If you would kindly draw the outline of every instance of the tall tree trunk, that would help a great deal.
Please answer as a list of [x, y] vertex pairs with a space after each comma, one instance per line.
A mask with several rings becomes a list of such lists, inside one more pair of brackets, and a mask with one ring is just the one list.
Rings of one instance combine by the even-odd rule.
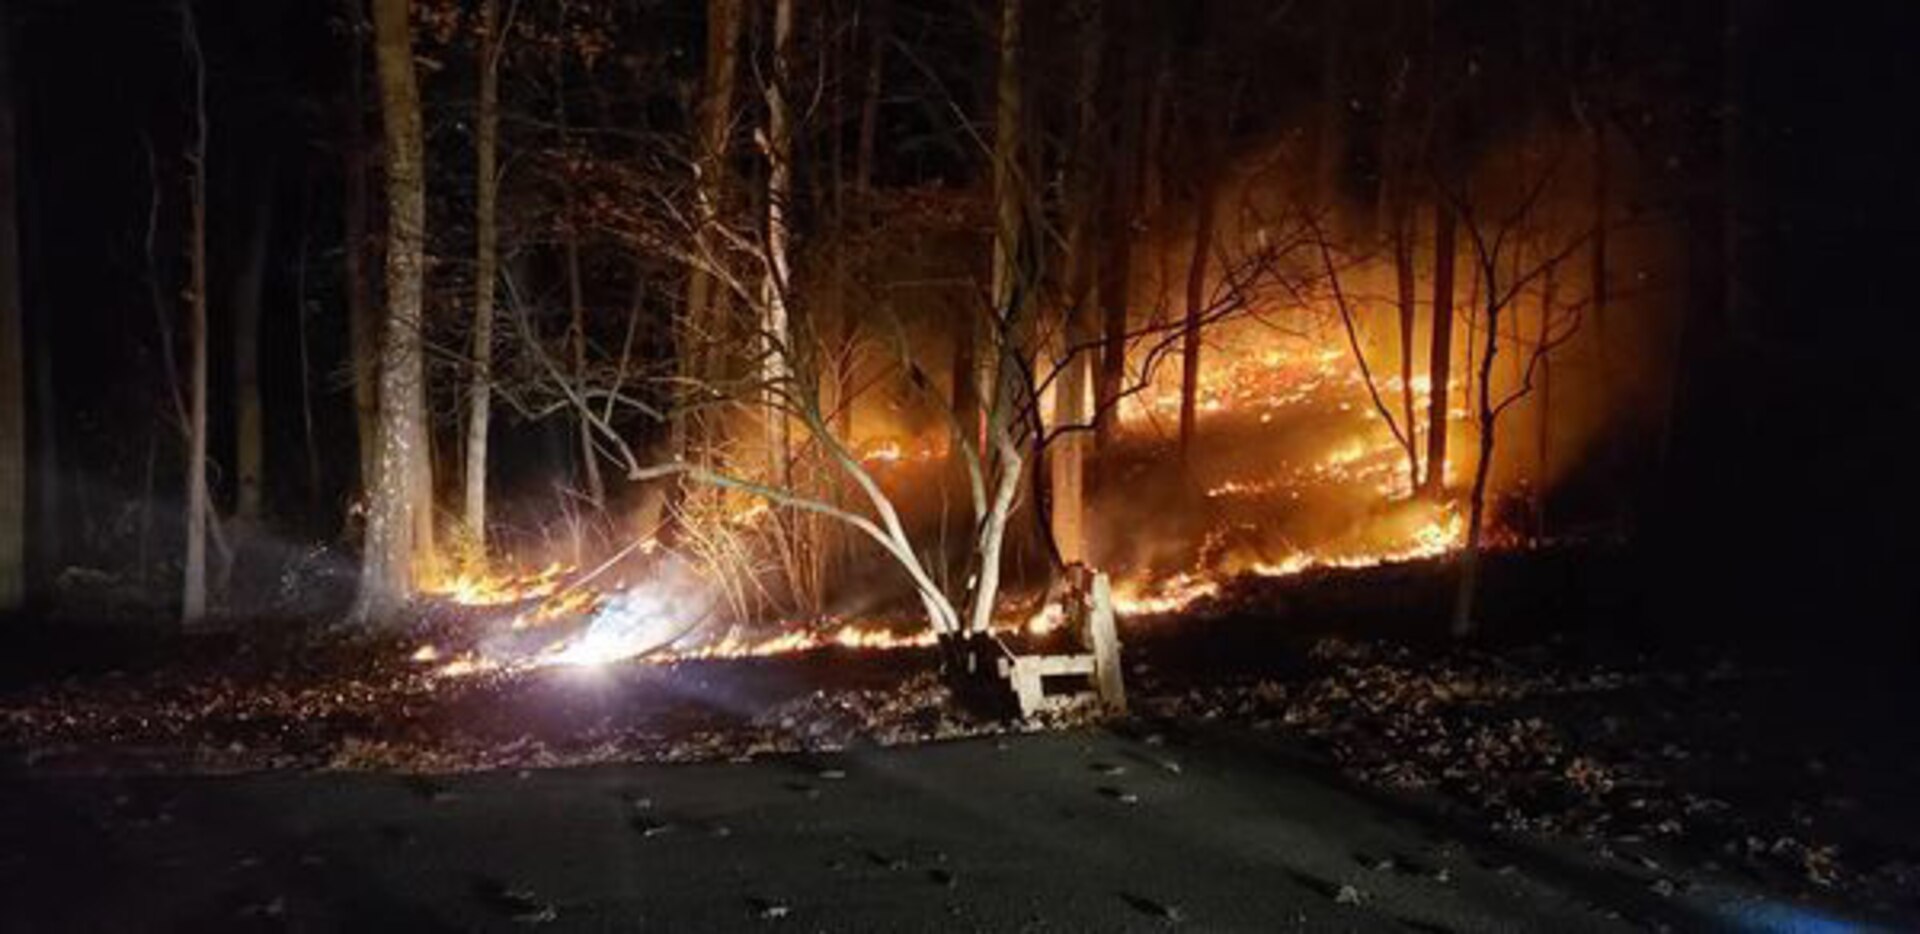
[[[1462, 383], [1461, 407], [1471, 415], [1475, 412], [1473, 400], [1474, 395], [1477, 353], [1477, 347], [1470, 337], [1465, 343], [1466, 355]], [[1467, 300], [1464, 306], [1468, 311], [1466, 325], [1467, 333], [1471, 335], [1478, 323], [1476, 310], [1480, 304], [1481, 286], [1480, 263], [1474, 262], [1469, 267], [1471, 272]], [[1470, 421], [1476, 432], [1478, 425], [1477, 416]]]
[[[1350, 5], [1344, 0], [1322, 0], [1321, 49], [1318, 125], [1314, 142], [1314, 203], [1322, 207], [1339, 208], [1345, 176], [1347, 112], [1350, 103], [1346, 83], [1343, 41], [1345, 26], [1341, 13]], [[1333, 226], [1338, 230], [1339, 218], [1336, 213]]]
[[793, 0], [775, 0], [772, 75], [765, 89], [768, 118], [766, 149], [768, 168], [766, 187], [767, 262], [762, 287], [762, 319], [759, 326], [765, 344], [762, 377], [769, 391], [764, 416], [767, 422], [768, 476], [776, 484], [786, 485], [790, 478], [791, 447], [787, 414], [779, 399], [783, 393], [799, 391], [792, 383], [798, 347], [792, 332], [787, 298], [790, 284], [790, 216], [793, 187], [792, 169], [793, 137], [789, 98], [792, 68]]
[[1090, 439], [1081, 427], [1087, 424], [1091, 411], [1089, 393], [1094, 355], [1093, 294], [1097, 217], [1102, 189], [1099, 99], [1105, 41], [1104, 0], [1086, 0], [1079, 9], [1082, 15], [1074, 140], [1073, 187], [1065, 258], [1067, 290], [1063, 327], [1064, 354], [1055, 388], [1054, 430], [1062, 432], [1047, 453], [1050, 492], [1049, 535], [1063, 567], [1089, 561], [1086, 523], [1085, 462]]
[[1451, 625], [1452, 634], [1460, 639], [1471, 636], [1479, 629], [1476, 602], [1485, 526], [1486, 496], [1495, 447], [1496, 419], [1491, 382], [1500, 339], [1499, 330], [1501, 307], [1496, 262], [1489, 261], [1476, 264], [1485, 280], [1483, 305], [1484, 331], [1475, 390], [1475, 418], [1478, 429], [1478, 450], [1468, 504], [1467, 542], [1463, 551]]
[[993, 156], [993, 178], [996, 219], [992, 263], [992, 314], [998, 317], [991, 334], [992, 394], [987, 413], [986, 442], [992, 449], [982, 455], [993, 488], [986, 513], [977, 517], [974, 544], [977, 573], [966, 631], [968, 635], [986, 632], [1000, 583], [1004, 538], [1013, 499], [1023, 477], [1024, 457], [1015, 439], [1023, 430], [1018, 414], [1032, 388], [1022, 363], [1031, 326], [1025, 311], [1027, 285], [1022, 253], [1026, 216], [1026, 188], [1022, 177], [1024, 105], [1022, 53], [1024, 12], [1022, 0], [1002, 0], [1000, 7], [999, 57], [996, 78], [996, 111]]
[[259, 520], [262, 510], [264, 475], [264, 428], [259, 366], [260, 356], [260, 329], [272, 220], [272, 182], [270, 174], [261, 180], [259, 190], [254, 192], [253, 217], [244, 254], [236, 276], [233, 294], [233, 364], [235, 396], [236, 462], [238, 476], [237, 511], [242, 519]]
[[1126, 212], [1117, 210], [1110, 214], [1104, 238], [1106, 242], [1100, 265], [1097, 293], [1101, 308], [1101, 351], [1096, 392], [1095, 428], [1095, 449], [1108, 449], [1116, 438], [1120, 405], [1126, 382], [1127, 332], [1130, 308], [1131, 262], [1130, 223], [1124, 219]]
[[[978, 450], [981, 442], [980, 431], [981, 412], [979, 363], [977, 353], [977, 340], [980, 329], [979, 314], [969, 299], [952, 321], [952, 335], [953, 349], [951, 365], [952, 377], [950, 400], [953, 417], [966, 441]], [[958, 476], [965, 476], [960, 444], [955, 444], [949, 455]]]
[[375, 43], [387, 156], [386, 183], [389, 211], [386, 269], [386, 311], [380, 353], [379, 459], [376, 482], [370, 490], [362, 571], [353, 617], [360, 622], [374, 622], [411, 596], [414, 590], [419, 474], [417, 468], [423, 423], [421, 321], [424, 268], [425, 191], [422, 122], [413, 60], [407, 0], [373, 0]]
[[1022, 163], [1024, 152], [1022, 134], [1025, 117], [1023, 102], [1022, 52], [1024, 11], [1022, 0], [1002, 0], [996, 92], [996, 113], [992, 172], [996, 218], [991, 270], [992, 313], [1000, 319], [994, 331], [994, 410], [988, 418], [1011, 418], [1009, 407], [1018, 403], [1012, 384], [1016, 378], [1025, 379], [1012, 359], [1025, 349], [1018, 345], [1016, 332], [1025, 303], [1022, 258], [1026, 203]]
[[1209, 256], [1213, 248], [1216, 196], [1210, 179], [1204, 171], [1198, 181], [1196, 212], [1195, 238], [1186, 285], [1186, 302], [1182, 341], [1182, 380], [1180, 402], [1179, 453], [1183, 463], [1190, 463], [1192, 445], [1197, 423], [1197, 409], [1201, 362], [1203, 316], [1206, 309], [1206, 280]]
[[[744, 0], [707, 0], [705, 73], [701, 99], [696, 117], [694, 249], [705, 256], [717, 249], [714, 228], [725, 205], [738, 50], [744, 15]], [[696, 266], [688, 269], [686, 300], [676, 330], [676, 357], [684, 387], [674, 409], [671, 429], [676, 453], [690, 462], [710, 463], [715, 439], [711, 419], [697, 418], [698, 426], [689, 423], [693, 386], [713, 377], [711, 355], [719, 330], [725, 327], [727, 298], [712, 277]]]
[[[1590, 301], [1595, 333], [1596, 374], [1600, 395], [1611, 403], [1622, 401], [1615, 394], [1621, 382], [1616, 380], [1610, 316], [1609, 247], [1611, 212], [1609, 137], [1607, 130], [1607, 115], [1604, 106], [1596, 106], [1591, 116], [1592, 172], [1591, 206], [1594, 230], [1589, 259]], [[1613, 490], [1613, 519], [1617, 531], [1626, 532], [1633, 516], [1632, 501], [1626, 467], [1625, 436], [1620, 430], [1608, 430], [1606, 439], [1605, 460], [1607, 481]]]
[[855, 188], [861, 198], [863, 215], [871, 206], [868, 202], [873, 181], [875, 152], [887, 45], [890, 40], [890, 14], [891, 0], [873, 0], [870, 4], [866, 69], [858, 130], [856, 158]]
[[864, 233], [871, 225], [874, 210], [873, 197], [875, 151], [882, 96], [886, 51], [890, 38], [890, 0], [871, 0], [867, 21], [867, 49], [855, 147], [853, 190], [855, 223], [850, 223], [845, 210], [837, 212], [835, 289], [836, 303], [832, 383], [835, 387], [835, 429], [840, 437], [850, 443], [855, 436], [855, 404], [859, 382], [859, 321], [848, 306], [852, 272], [848, 239], [856, 229]]
[[1449, 426], [1451, 367], [1454, 308], [1454, 285], [1456, 258], [1456, 216], [1444, 199], [1436, 199], [1435, 212], [1433, 298], [1429, 364], [1430, 375], [1427, 452], [1422, 490], [1428, 496], [1439, 496], [1445, 488]]
[[[561, 240], [564, 279], [568, 298], [569, 323], [566, 335], [576, 386], [587, 386], [589, 356], [580, 240], [581, 218], [573, 178], [563, 173], [561, 184], [562, 235]], [[587, 500], [596, 512], [605, 509], [605, 491], [590, 417], [583, 412], [578, 414], [575, 423], [581, 479], [584, 483]], [[562, 57], [554, 56], [552, 69], [558, 146], [564, 151], [572, 147], [565, 80], [565, 63]], [[559, 11], [559, 28], [565, 32], [568, 6], [562, 2]]]
[[364, 0], [343, 0], [349, 38], [343, 217], [345, 295], [348, 309], [353, 403], [359, 455], [359, 489], [362, 497], [370, 497], [378, 475], [378, 368], [380, 325], [370, 289], [366, 261], [369, 232], [369, 185], [367, 161], [369, 146], [366, 130], [365, 74], [366, 70]]
[[1137, 79], [1123, 77], [1128, 70], [1122, 67], [1122, 112], [1113, 152], [1109, 161], [1113, 179], [1107, 193], [1097, 291], [1101, 307], [1102, 346], [1095, 401], [1095, 449], [1106, 450], [1115, 439], [1121, 398], [1125, 388], [1132, 272], [1131, 265], [1138, 150]]
[[10, 14], [0, 11], [0, 616], [20, 607], [26, 592], [26, 417], [21, 270], [18, 235], [17, 164]]
[[1550, 457], [1552, 406], [1552, 388], [1551, 331], [1556, 299], [1556, 265], [1549, 265], [1541, 275], [1542, 282], [1539, 330], [1534, 352], [1538, 368], [1540, 393], [1537, 406], [1536, 460], [1532, 490], [1532, 519], [1534, 527], [1530, 532], [1537, 539], [1547, 535], [1547, 486], [1551, 469]]
[[1151, 87], [1146, 93], [1145, 110], [1135, 165], [1137, 182], [1135, 212], [1145, 219], [1157, 216], [1164, 204], [1167, 168], [1165, 153], [1169, 140], [1167, 130], [1173, 90], [1173, 59], [1171, 49], [1165, 44], [1159, 44]]
[[306, 472], [307, 514], [309, 518], [319, 515], [323, 485], [322, 473], [312, 401], [312, 373], [308, 292], [307, 282], [309, 253], [308, 234], [311, 222], [310, 203], [312, 180], [310, 174], [301, 201], [301, 234], [297, 248], [294, 281], [294, 302], [299, 360], [299, 377], [303, 438]]
[[1418, 486], [1421, 473], [1416, 397], [1414, 382], [1414, 359], [1417, 355], [1416, 340], [1417, 310], [1415, 259], [1416, 224], [1413, 204], [1402, 185], [1392, 209], [1393, 236], [1402, 410], [1406, 434], [1408, 466], [1408, 491], [1411, 495]]
[[[587, 378], [588, 362], [584, 292], [578, 234], [574, 221], [569, 219], [563, 243], [564, 260], [570, 319], [568, 334], [576, 384], [584, 386]], [[580, 450], [582, 476], [585, 482], [587, 498], [596, 511], [605, 507], [605, 488], [595, 444], [591, 422], [583, 413], [577, 420], [577, 433]], [[569, 196], [569, 215], [572, 210]]]
[[189, 372], [186, 533], [182, 602], [183, 626], [193, 628], [202, 622], [206, 609], [206, 542], [209, 505], [206, 482], [206, 462], [208, 442], [208, 360], [206, 234], [206, 182], [207, 124], [204, 63], [191, 1], [181, 0], [183, 43], [194, 74], [194, 126], [188, 158], [190, 169], [190, 223], [188, 249], [190, 272], [188, 295]]
[[[1058, 378], [1055, 401], [1055, 423], [1067, 431], [1058, 437], [1048, 452], [1051, 475], [1051, 534], [1062, 565], [1085, 564], [1090, 560], [1086, 516], [1085, 475], [1089, 436], [1082, 428], [1090, 414], [1089, 394], [1094, 354], [1084, 349], [1070, 353]], [[1069, 307], [1064, 339], [1069, 347], [1084, 347], [1092, 343], [1091, 310], [1084, 297]]]
[[497, 204], [499, 173], [497, 161], [499, 59], [505, 42], [499, 32], [499, 0], [481, 0], [482, 36], [477, 59], [479, 85], [476, 118], [476, 248], [474, 314], [471, 330], [471, 356], [465, 450], [463, 526], [478, 554], [485, 555], [486, 541], [488, 443], [492, 381], [492, 349], [498, 267], [498, 243]]
[[[429, 389], [425, 366], [424, 349], [422, 349], [420, 378], [415, 382], [414, 411], [420, 415], [411, 422], [412, 438], [408, 446], [411, 454], [411, 480], [410, 493], [414, 500], [412, 513], [414, 528], [413, 555], [416, 576], [431, 571], [437, 560], [435, 513], [436, 486], [435, 481], [434, 444], [429, 417]], [[424, 328], [424, 300], [421, 300], [421, 321], [415, 325], [416, 333]], [[424, 280], [424, 234], [422, 234], [422, 264]]]

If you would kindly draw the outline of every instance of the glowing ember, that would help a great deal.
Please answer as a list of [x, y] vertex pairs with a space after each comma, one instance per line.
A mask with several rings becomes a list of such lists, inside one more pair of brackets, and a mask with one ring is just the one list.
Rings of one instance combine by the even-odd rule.
[[1043, 636], [1058, 630], [1065, 625], [1066, 620], [1064, 608], [1059, 603], [1049, 603], [1031, 616], [1026, 623], [1026, 629], [1029, 634], [1036, 636]]

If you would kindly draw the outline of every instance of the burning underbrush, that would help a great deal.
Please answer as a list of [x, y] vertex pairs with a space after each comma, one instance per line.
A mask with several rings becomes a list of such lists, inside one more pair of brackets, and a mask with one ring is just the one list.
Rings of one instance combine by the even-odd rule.
[[[1090, 503], [1092, 563], [1112, 574], [1117, 611], [1126, 616], [1170, 615], [1219, 595], [1237, 579], [1283, 579], [1326, 569], [1360, 569], [1443, 557], [1466, 541], [1464, 509], [1450, 497], [1413, 496], [1412, 468], [1402, 447], [1368, 407], [1365, 379], [1345, 353], [1267, 338], [1213, 362], [1199, 390], [1206, 430], [1190, 459], [1171, 458], [1163, 422], [1178, 410], [1178, 389], [1159, 379], [1125, 403], [1119, 445], [1105, 456], [1105, 481]], [[925, 648], [935, 641], [899, 571], [871, 553], [850, 567], [859, 608], [786, 623], [777, 610], [756, 621], [725, 600], [721, 579], [743, 569], [696, 566], [645, 541], [629, 545], [598, 565], [535, 563], [518, 570], [470, 569], [427, 581], [430, 602], [450, 606], [466, 627], [443, 627], [416, 648], [414, 661], [441, 676], [618, 662], [758, 657], [824, 649]], [[945, 451], [925, 438], [883, 436], [861, 443], [865, 467], [912, 524], [944, 516], [950, 505], [923, 501], [944, 487]], [[1009, 592], [996, 626], [1007, 636], [1046, 637], [1059, 619], [1057, 608], [1037, 605], [1046, 586], [1042, 543], [1014, 544]], [[765, 520], [764, 503], [752, 502], [742, 527]], [[941, 542], [943, 529], [928, 528], [918, 538]]]

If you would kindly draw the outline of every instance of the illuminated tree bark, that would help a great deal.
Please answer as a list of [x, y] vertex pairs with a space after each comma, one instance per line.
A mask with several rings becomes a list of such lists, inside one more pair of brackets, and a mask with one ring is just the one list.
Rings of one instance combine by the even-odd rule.
[[[1415, 217], [1412, 204], [1404, 201], [1393, 208], [1393, 247], [1395, 271], [1402, 412], [1407, 437], [1408, 483], [1410, 488], [1417, 486], [1421, 473], [1414, 378], [1414, 359], [1417, 354], [1415, 338], [1417, 315], [1415, 259]], [[1397, 198], [1405, 198], [1404, 189]]]
[[1451, 367], [1454, 308], [1454, 288], [1456, 257], [1456, 218], [1451, 207], [1442, 199], [1436, 199], [1435, 214], [1433, 294], [1429, 366], [1429, 421], [1425, 472], [1421, 490], [1431, 497], [1443, 492], [1445, 484], [1449, 426]]
[[476, 245], [474, 313], [471, 332], [471, 368], [469, 383], [464, 477], [463, 526], [476, 549], [484, 555], [486, 543], [488, 446], [492, 385], [492, 349], [498, 267], [497, 197], [500, 177], [497, 163], [499, 59], [505, 44], [500, 32], [498, 0], [483, 0], [481, 8], [481, 33], [477, 56], [479, 90], [476, 105], [476, 200], [475, 217]]
[[1099, 140], [1099, 95], [1104, 41], [1103, 0], [1084, 0], [1079, 11], [1082, 17], [1076, 95], [1074, 190], [1070, 210], [1066, 252], [1067, 290], [1063, 327], [1064, 358], [1057, 379], [1053, 419], [1057, 429], [1064, 431], [1047, 454], [1050, 483], [1049, 534], [1063, 566], [1088, 561], [1085, 492], [1085, 466], [1090, 437], [1077, 426], [1086, 426], [1091, 415], [1089, 392], [1094, 356], [1093, 297], [1095, 232], [1102, 177]]
[[421, 323], [424, 264], [425, 189], [422, 124], [414, 67], [407, 0], [373, 0], [375, 44], [387, 157], [386, 184], [389, 212], [386, 270], [386, 311], [380, 350], [380, 390], [377, 479], [370, 489], [362, 573], [352, 618], [363, 623], [380, 619], [414, 593], [419, 501], [419, 446], [424, 429]]
[[0, 11], [0, 615], [20, 607], [26, 592], [25, 544], [26, 506], [26, 414], [21, 277], [18, 230], [16, 130], [12, 85], [12, 52], [8, 15]]
[[986, 442], [991, 449], [980, 454], [998, 480], [985, 512], [977, 517], [977, 578], [965, 632], [977, 634], [987, 632], [1000, 583], [1005, 531], [1023, 471], [1023, 455], [1014, 439], [1023, 429], [1018, 417], [1032, 390], [1023, 359], [1031, 326], [1028, 315], [1022, 238], [1025, 230], [1026, 190], [1021, 177], [1024, 121], [1022, 59], [1024, 9], [1022, 0], [1001, 0], [993, 170], [996, 219], [992, 263], [992, 312], [997, 318], [990, 343], [995, 353], [992, 397], [987, 411]]
[[[760, 332], [767, 345], [761, 375], [771, 394], [791, 390], [792, 362], [799, 354], [791, 332], [788, 293], [790, 282], [791, 201], [793, 193], [793, 132], [789, 98], [792, 66], [793, 0], [776, 0], [774, 10], [773, 60], [771, 79], [764, 89], [768, 118], [765, 156], [767, 160], [766, 203], [767, 262], [762, 287]], [[791, 458], [789, 424], [784, 411], [775, 398], [770, 398], [763, 414], [767, 423], [768, 471], [774, 483], [787, 483]]]
[[1197, 422], [1197, 405], [1201, 368], [1202, 326], [1206, 305], [1205, 288], [1209, 256], [1213, 248], [1216, 198], [1210, 180], [1203, 177], [1197, 182], [1195, 236], [1186, 285], [1184, 322], [1182, 344], [1182, 383], [1180, 400], [1179, 451], [1183, 462], [1189, 458]]

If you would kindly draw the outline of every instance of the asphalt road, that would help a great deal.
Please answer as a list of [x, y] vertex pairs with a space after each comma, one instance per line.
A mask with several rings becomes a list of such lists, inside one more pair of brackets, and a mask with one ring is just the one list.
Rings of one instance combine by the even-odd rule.
[[738, 763], [609, 767], [422, 777], [312, 772], [203, 777], [17, 775], [0, 779], [0, 927], [9, 930], [331, 930], [1008, 931], [1535, 930], [1698, 929], [1733, 923], [1764, 929], [1772, 907], [1702, 888], [1675, 895], [1553, 847], [1477, 835], [1427, 807], [1363, 793], [1252, 739], [1225, 734], [1131, 737], [1088, 731]]

